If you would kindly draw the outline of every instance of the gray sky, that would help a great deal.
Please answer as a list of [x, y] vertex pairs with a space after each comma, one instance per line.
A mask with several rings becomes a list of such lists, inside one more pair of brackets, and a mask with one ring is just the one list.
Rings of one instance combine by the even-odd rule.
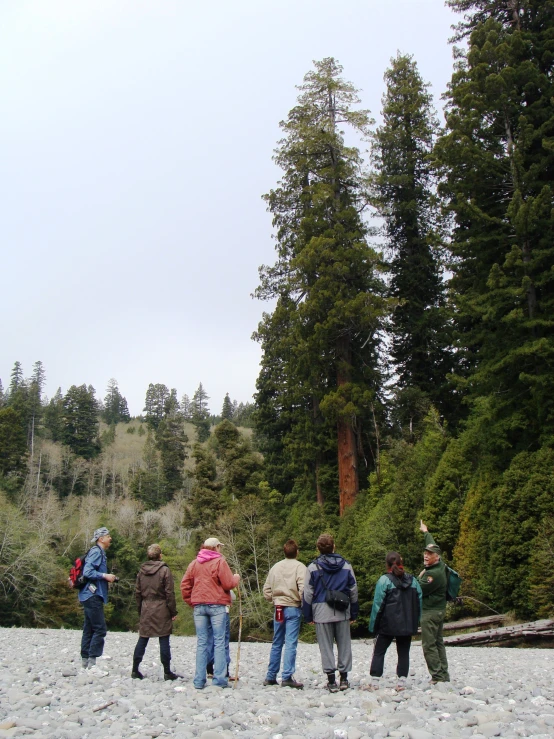
[[79, 383], [93, 384], [102, 398], [108, 379], [115, 376], [133, 414], [141, 413], [148, 382], [160, 382], [192, 395], [200, 380], [210, 396], [211, 411], [219, 412], [225, 392], [240, 401], [251, 400], [259, 367], [260, 349], [250, 338], [267, 306], [249, 297], [257, 284], [257, 266], [274, 261], [270, 217], [260, 196], [276, 184], [279, 173], [270, 159], [280, 133], [278, 125], [296, 101], [296, 88], [314, 60], [334, 55], [344, 67], [344, 76], [362, 90], [363, 105], [379, 116], [384, 71], [397, 51], [414, 54], [424, 78], [431, 83], [437, 100], [451, 76], [450, 26], [456, 19], [440, 0], [217, 0], [203, 3], [179, 0], [6, 0], [0, 3], [0, 195], [1, 292], [0, 377], [6, 387], [14, 360], [21, 360], [27, 375], [38, 358], [46, 365], [48, 394]]

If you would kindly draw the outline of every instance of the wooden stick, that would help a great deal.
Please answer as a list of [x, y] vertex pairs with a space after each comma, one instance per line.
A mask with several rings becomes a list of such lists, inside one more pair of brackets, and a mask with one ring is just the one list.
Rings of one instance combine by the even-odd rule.
[[97, 712], [102, 710], [116, 703], [118, 701], [112, 700], [97, 707], [92, 709], [93, 712]]
[[237, 590], [238, 594], [239, 614], [239, 627], [238, 638], [237, 655], [236, 662], [235, 679], [233, 688], [236, 689], [239, 678], [240, 652], [241, 645], [242, 625], [243, 615], [242, 610], [241, 587], [240, 581]]

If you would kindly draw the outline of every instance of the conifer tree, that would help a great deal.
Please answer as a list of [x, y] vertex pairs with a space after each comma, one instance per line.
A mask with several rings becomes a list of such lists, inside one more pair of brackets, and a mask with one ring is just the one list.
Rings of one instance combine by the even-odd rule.
[[373, 203], [384, 222], [384, 232], [387, 250], [390, 254], [390, 295], [397, 302], [392, 318], [392, 355], [398, 387], [419, 389], [444, 411], [446, 391], [446, 375], [452, 370], [448, 347], [450, 342], [441, 308], [444, 304], [444, 291], [440, 273], [438, 249], [440, 245], [437, 202], [430, 156], [438, 128], [438, 124], [432, 104], [432, 99], [412, 57], [398, 54], [385, 74], [386, 92], [383, 98], [383, 123], [372, 136], [373, 188]]
[[225, 420], [233, 420], [233, 404], [230, 398], [229, 393], [226, 393], [223, 403], [221, 415], [221, 418]]
[[200, 442], [206, 441], [210, 435], [210, 422], [209, 418], [210, 414], [208, 403], [209, 397], [201, 382], [193, 395], [192, 404], [192, 422], [197, 430], [197, 440]]
[[164, 406], [164, 417], [175, 418], [179, 414], [180, 410], [180, 404], [177, 396], [177, 392], [176, 388], [172, 388]]
[[63, 420], [64, 414], [63, 396], [60, 386], [56, 392], [44, 409], [44, 426], [49, 431], [54, 442], [62, 440], [64, 424]]
[[184, 420], [189, 421], [192, 419], [192, 405], [189, 397], [187, 394], [183, 394], [180, 404], [180, 409], [181, 415]]
[[145, 410], [145, 419], [150, 428], [157, 429], [166, 414], [166, 404], [170, 397], [170, 392], [165, 384], [155, 384], [150, 383], [146, 394], [144, 412]]
[[[289, 388], [295, 385], [302, 400], [290, 429], [296, 431], [297, 445], [305, 435], [299, 430], [308, 425], [321, 455], [327, 445], [318, 428], [322, 417], [334, 430], [338, 475], [340, 510], [353, 503], [359, 490], [359, 451], [363, 447], [362, 426], [364, 413], [368, 413], [380, 384], [377, 357], [378, 335], [386, 308], [376, 255], [368, 245], [368, 229], [360, 214], [366, 201], [359, 151], [345, 144], [342, 127], [356, 134], [368, 135], [368, 111], [355, 109], [359, 101], [356, 89], [341, 77], [342, 69], [333, 58], [314, 63], [316, 68], [305, 76], [296, 105], [282, 124], [284, 135], [274, 158], [284, 173], [278, 188], [265, 196], [277, 231], [277, 263], [260, 269], [261, 284], [255, 294], [262, 299], [278, 299], [278, 309], [284, 308], [290, 320], [290, 334], [277, 343], [289, 344], [292, 351], [281, 364], [286, 373], [285, 381]], [[271, 316], [266, 316], [258, 331], [264, 351], [275, 328]]]
[[6, 398], [3, 386], [1, 379], [0, 380], [0, 408], [4, 407], [6, 403]]
[[156, 432], [156, 447], [160, 453], [160, 458], [165, 496], [164, 503], [171, 499], [175, 492], [183, 487], [183, 473], [186, 456], [186, 446], [188, 439], [184, 432], [181, 419], [173, 417], [167, 417], [160, 424]]
[[62, 440], [76, 454], [85, 458], [89, 459], [97, 455], [100, 450], [98, 439], [98, 406], [95, 396], [95, 390], [91, 385], [87, 386], [84, 384], [79, 386], [72, 385], [64, 397], [63, 405], [64, 411]]
[[21, 426], [20, 419], [17, 413], [13, 408], [7, 407], [0, 410], [0, 475], [6, 475], [20, 471], [24, 468], [25, 457], [27, 449], [26, 438]]
[[106, 389], [106, 394], [104, 400], [104, 408], [102, 414], [103, 420], [109, 425], [116, 424], [122, 422], [128, 423], [130, 420], [130, 416], [126, 399], [121, 393], [116, 379], [111, 378]]
[[503, 1], [497, 0], [450, 0], [453, 8], [468, 13], [459, 34], [469, 36], [468, 49], [458, 51], [458, 64], [448, 92], [447, 129], [436, 148], [436, 156], [443, 170], [442, 190], [455, 223], [451, 246], [454, 255], [452, 289], [456, 304], [459, 342], [467, 377], [465, 387], [471, 399], [488, 396], [495, 420], [503, 426], [508, 439], [506, 450], [532, 449], [543, 439], [554, 436], [554, 374], [551, 369], [554, 352], [554, 212], [554, 57], [550, 48], [554, 22], [554, 3], [550, 0]]

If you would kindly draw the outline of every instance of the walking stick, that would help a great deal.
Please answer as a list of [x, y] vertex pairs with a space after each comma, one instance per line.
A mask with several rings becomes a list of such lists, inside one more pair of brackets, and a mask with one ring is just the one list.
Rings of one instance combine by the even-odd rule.
[[238, 594], [239, 616], [239, 625], [238, 638], [237, 653], [236, 662], [235, 679], [233, 688], [236, 689], [239, 678], [240, 652], [241, 645], [242, 625], [243, 616], [242, 611], [241, 586], [240, 581], [237, 590]]

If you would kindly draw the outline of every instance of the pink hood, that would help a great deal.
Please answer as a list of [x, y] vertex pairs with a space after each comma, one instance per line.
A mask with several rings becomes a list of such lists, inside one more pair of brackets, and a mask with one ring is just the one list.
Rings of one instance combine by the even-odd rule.
[[221, 553], [211, 550], [201, 549], [196, 558], [198, 562], [203, 563], [211, 560], [217, 558], [221, 557]]

